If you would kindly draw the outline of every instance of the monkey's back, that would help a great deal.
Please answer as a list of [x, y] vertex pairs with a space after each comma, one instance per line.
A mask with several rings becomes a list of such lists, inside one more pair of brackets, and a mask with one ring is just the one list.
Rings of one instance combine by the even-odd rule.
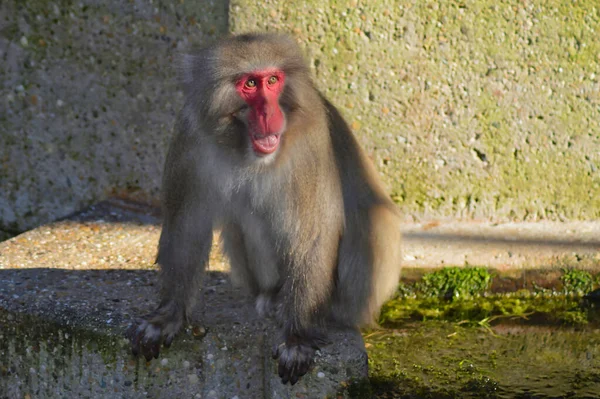
[[382, 205], [397, 213], [398, 211], [388, 195], [375, 168], [354, 136], [345, 120], [335, 106], [325, 98], [323, 98], [329, 121], [331, 141], [332, 145], [335, 149], [336, 161], [342, 185], [344, 200], [344, 206], [347, 212], [363, 207], [369, 207], [373, 205]]
[[332, 311], [331, 315], [336, 322], [349, 326], [372, 324], [375, 320], [384, 301], [388, 299], [396, 289], [400, 274], [401, 243], [400, 214], [388, 195], [373, 165], [361, 147], [338, 110], [327, 100], [323, 99], [329, 119], [331, 141], [333, 145], [343, 193], [344, 227], [338, 251], [338, 262], [336, 270], [336, 289], [333, 296]]

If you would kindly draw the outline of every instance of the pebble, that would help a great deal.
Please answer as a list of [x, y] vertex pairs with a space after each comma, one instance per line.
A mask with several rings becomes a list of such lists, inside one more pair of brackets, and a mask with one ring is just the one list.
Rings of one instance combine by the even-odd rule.
[[190, 384], [197, 384], [199, 381], [199, 379], [197, 375], [195, 374], [190, 374], [187, 376]]
[[165, 358], [161, 360], [161, 364], [162, 366], [166, 366], [168, 364], [168, 360], [169, 359]]
[[203, 338], [206, 334], [206, 330], [204, 327], [198, 326], [194, 326], [192, 329], [192, 335], [197, 338]]
[[21, 45], [25, 47], [28, 46], [28, 41], [26, 37], [24, 36], [22, 37], [21, 37], [20, 41]]
[[317, 375], [317, 377], [321, 379], [325, 377], [325, 374], [322, 372], [318, 372]]

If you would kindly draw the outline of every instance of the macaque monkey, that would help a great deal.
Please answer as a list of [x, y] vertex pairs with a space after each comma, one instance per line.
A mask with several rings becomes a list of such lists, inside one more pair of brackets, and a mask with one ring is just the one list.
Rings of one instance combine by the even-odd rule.
[[281, 325], [282, 341], [273, 351], [282, 382], [294, 384], [310, 367], [315, 351], [323, 342], [326, 323], [354, 327], [374, 321], [383, 302], [394, 292], [399, 280], [401, 235], [399, 213], [382, 186], [374, 168], [336, 108], [322, 96], [309, 76], [309, 70], [295, 41], [287, 36], [271, 34], [246, 34], [225, 39], [194, 54], [183, 56], [180, 67], [185, 99], [165, 163], [163, 186], [163, 224], [157, 259], [160, 269], [160, 303], [155, 311], [132, 325], [128, 333], [134, 354], [142, 353], [148, 360], [158, 356], [160, 343], [168, 347], [192, 310], [212, 244], [213, 229], [220, 229], [223, 249], [230, 261], [233, 282], [242, 282], [256, 298], [256, 309], [260, 315], [274, 315]]

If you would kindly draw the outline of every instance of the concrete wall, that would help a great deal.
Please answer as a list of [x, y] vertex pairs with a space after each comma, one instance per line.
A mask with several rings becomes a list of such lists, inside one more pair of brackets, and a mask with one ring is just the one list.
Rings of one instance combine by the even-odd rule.
[[33, 1], [4, 0], [0, 5], [0, 195], [0, 229], [20, 230], [66, 214], [102, 197], [115, 194], [144, 199], [156, 198], [167, 137], [180, 101], [171, 66], [173, 50], [226, 33], [263, 30], [291, 32], [305, 49], [319, 87], [339, 106], [382, 173], [393, 196], [407, 215], [419, 218], [454, 217], [529, 220], [543, 219], [590, 219], [600, 217], [600, 23], [600, 7], [596, 0], [564, 1], [560, 0], [366, 1], [190, 1]]
[[200, 42], [225, 34], [227, 30], [227, 4], [223, 1], [77, 0], [46, 1], [42, 0], [1, 0], [0, 5], [0, 163], [0, 230], [19, 231], [70, 213], [107, 196], [116, 194], [141, 199], [155, 198], [158, 192], [168, 137], [181, 100], [172, 64], [176, 50], [186, 48], [189, 41]]
[[460, 0], [309, 1], [305, 2], [269, 1], [267, 7], [251, 0], [233, 0], [230, 6], [231, 31], [238, 32], [250, 30], [282, 30], [292, 32], [306, 48], [319, 85], [347, 117], [389, 184], [393, 195], [405, 212], [420, 216], [533, 220], [537, 219], [600, 218], [600, 3], [596, 0], [565, 1], [561, 0]]

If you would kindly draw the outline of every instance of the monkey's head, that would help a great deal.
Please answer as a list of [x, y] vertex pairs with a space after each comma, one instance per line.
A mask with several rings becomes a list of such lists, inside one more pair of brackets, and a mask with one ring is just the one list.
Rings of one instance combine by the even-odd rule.
[[228, 38], [190, 55], [185, 55], [182, 60], [182, 78], [186, 99], [186, 108], [194, 114], [200, 123], [202, 134], [214, 137], [214, 142], [235, 150], [243, 156], [250, 154], [253, 159], [272, 158], [279, 149], [288, 127], [301, 116], [306, 94], [312, 86], [302, 54], [294, 40], [286, 36], [271, 34], [248, 34]]

